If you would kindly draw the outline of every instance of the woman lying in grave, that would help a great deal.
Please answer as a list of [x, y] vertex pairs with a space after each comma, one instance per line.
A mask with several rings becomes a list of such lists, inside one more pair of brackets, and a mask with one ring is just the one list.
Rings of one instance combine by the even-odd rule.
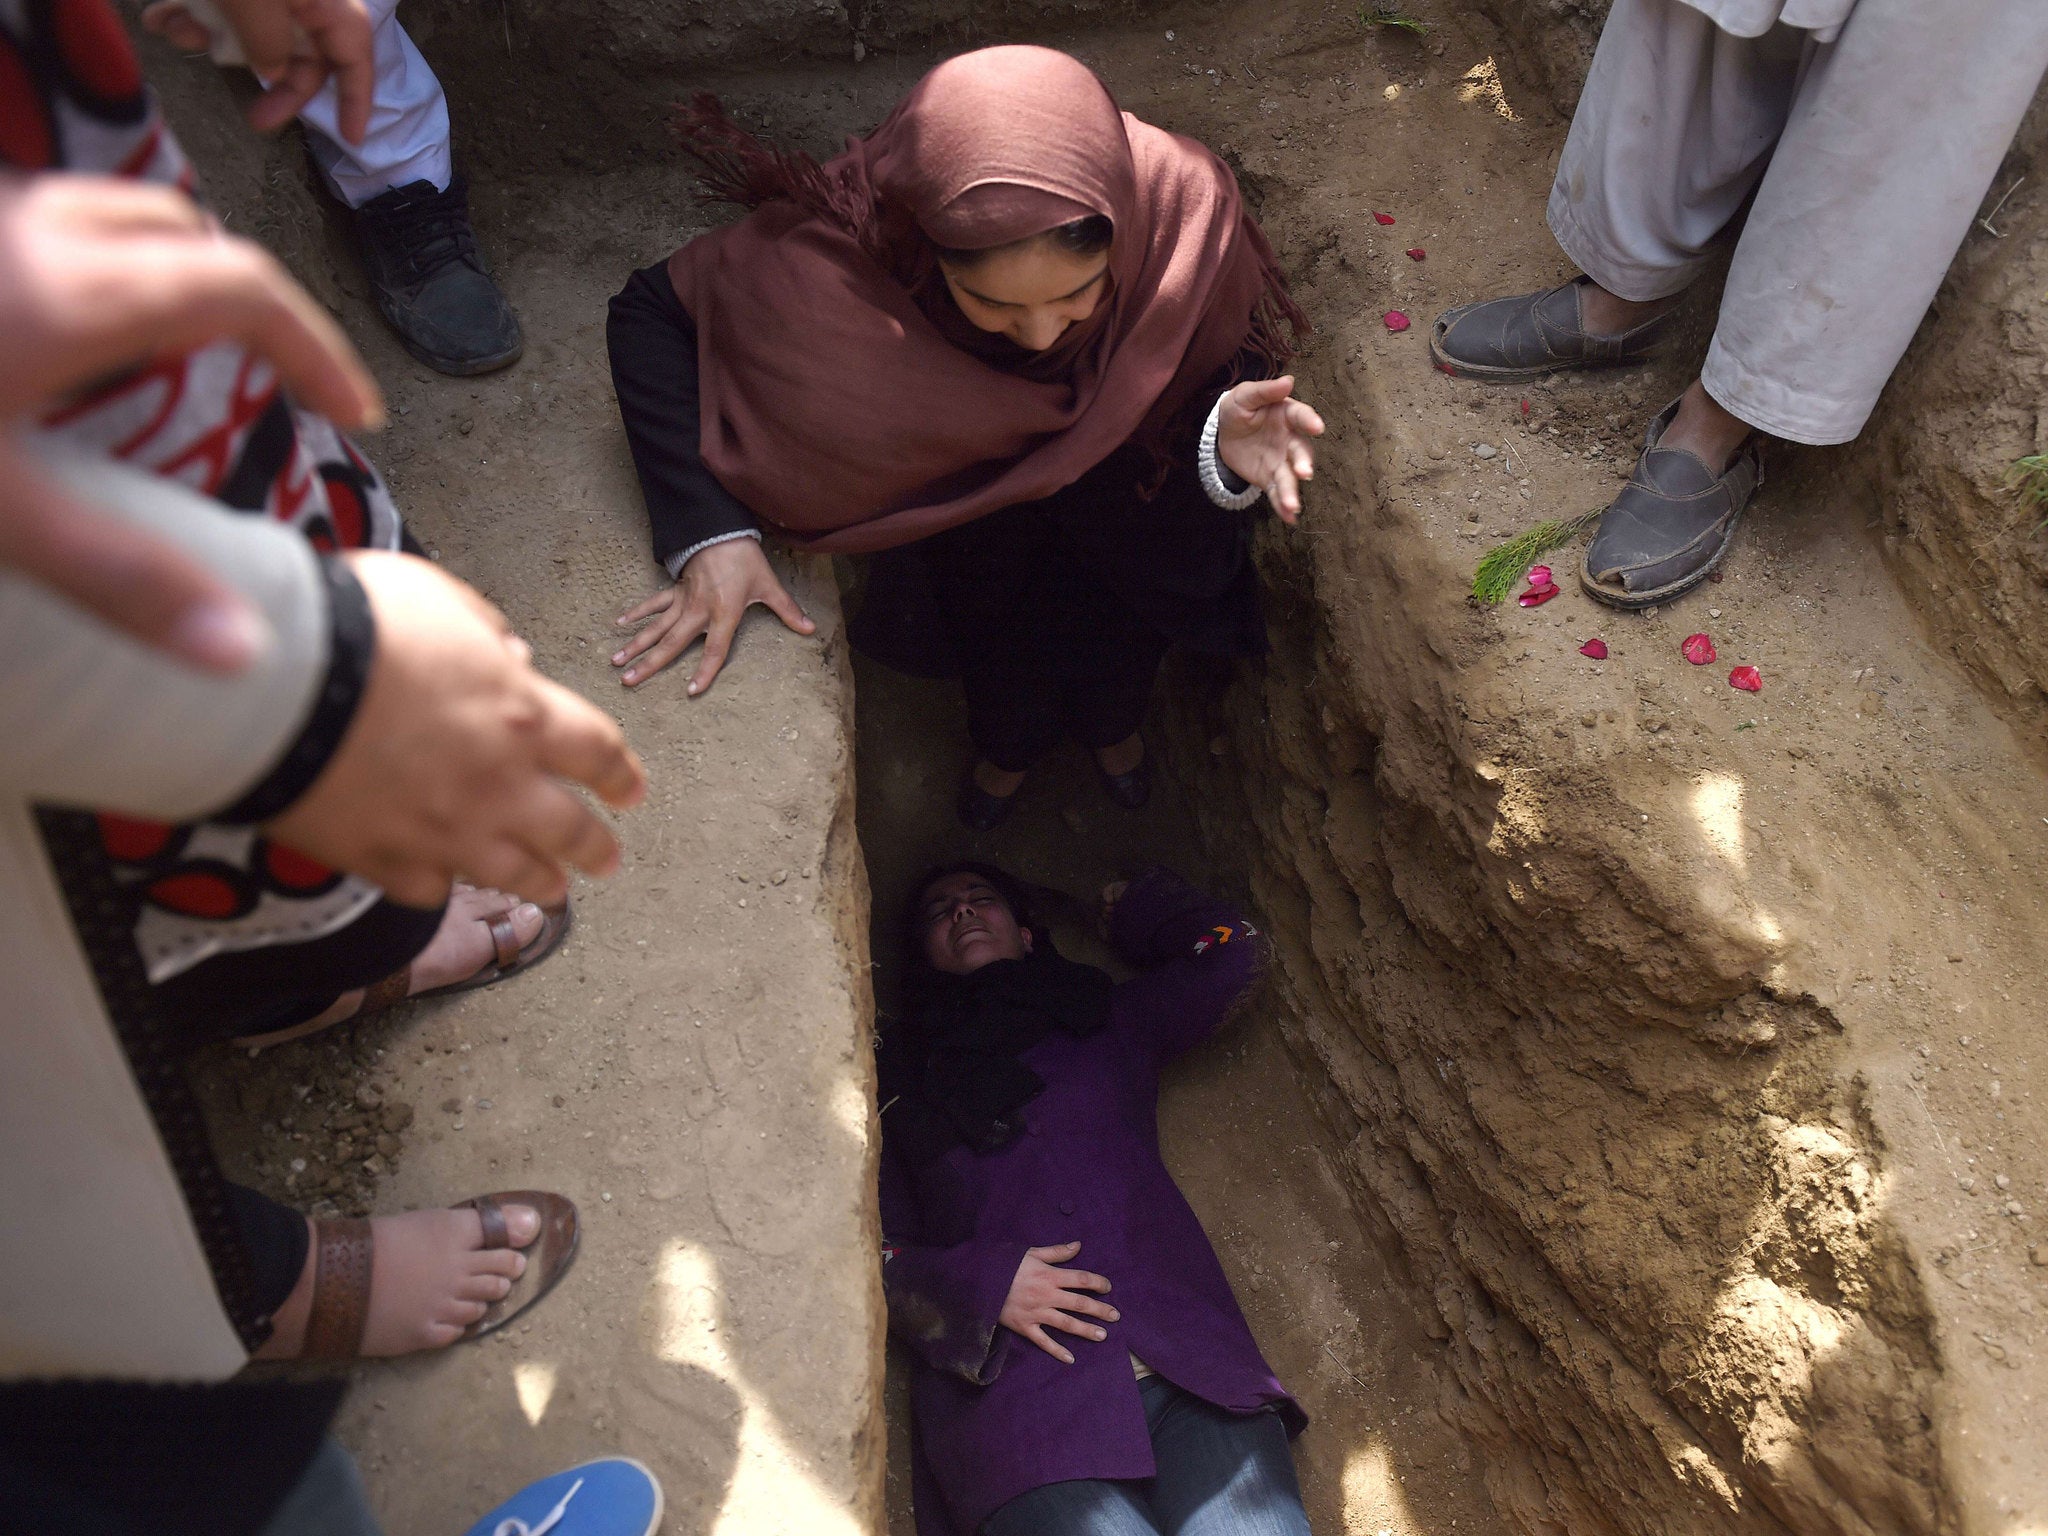
[[1105, 893], [1105, 933], [1140, 976], [1123, 983], [1058, 955], [1045, 928], [1033, 925], [1019, 884], [999, 870], [972, 863], [940, 870], [923, 882], [907, 915], [908, 995], [902, 1018], [885, 1025], [879, 1054], [885, 1287], [892, 1329], [914, 1352], [915, 1507], [922, 1536], [1307, 1536], [1288, 1440], [1307, 1420], [1260, 1354], [1205, 1233], [1160, 1158], [1155, 1115], [1160, 1068], [1213, 1033], [1259, 976], [1264, 940], [1237, 912], [1159, 869]]
[[929, 73], [875, 131], [825, 165], [764, 148], [703, 97], [683, 125], [709, 194], [754, 210], [633, 276], [612, 304], [609, 335], [615, 386], [662, 561], [676, 583], [621, 616], [645, 626], [613, 656], [628, 685], [646, 680], [704, 638], [690, 693], [712, 684], [747, 606], [762, 602], [803, 634], [812, 628], [763, 555], [764, 531], [804, 550], [875, 554], [855, 643], [907, 672], [961, 676], [978, 759], [960, 792], [960, 816], [978, 830], [1002, 821], [1031, 766], [1069, 734], [1091, 749], [1107, 793], [1126, 807], [1144, 804], [1150, 783], [1139, 728], [1160, 661], [1174, 642], [1222, 659], [1262, 652], [1266, 640], [1249, 553], [1252, 507], [1263, 497], [1293, 524], [1323, 424], [1280, 373], [1304, 324], [1228, 168], [1206, 148], [1120, 113], [1102, 82], [1080, 62], [1050, 49], [1000, 46], [957, 57]]

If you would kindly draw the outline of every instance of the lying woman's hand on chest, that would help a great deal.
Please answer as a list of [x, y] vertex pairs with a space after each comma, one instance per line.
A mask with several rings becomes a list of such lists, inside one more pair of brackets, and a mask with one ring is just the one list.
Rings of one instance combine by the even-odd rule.
[[1297, 522], [1302, 506], [1300, 483], [1313, 477], [1314, 468], [1313, 440], [1322, 435], [1326, 427], [1317, 412], [1293, 396], [1293, 376], [1237, 384], [1225, 397], [1218, 420], [1217, 451], [1220, 461], [1245, 482], [1261, 487], [1281, 520], [1291, 525]]
[[1014, 1277], [999, 1322], [1065, 1364], [1073, 1364], [1073, 1354], [1048, 1336], [1048, 1327], [1096, 1341], [1106, 1338], [1106, 1330], [1085, 1318], [1098, 1318], [1111, 1323], [1121, 1320], [1118, 1310], [1089, 1293], [1106, 1293], [1112, 1288], [1109, 1279], [1091, 1272], [1059, 1267], [1078, 1255], [1082, 1244], [1075, 1242], [1028, 1249]]
[[649, 620], [612, 658], [613, 666], [626, 668], [621, 681], [630, 687], [653, 677], [702, 637], [705, 647], [686, 691], [693, 696], [708, 690], [724, 665], [745, 610], [757, 603], [769, 607], [790, 629], [807, 636], [817, 628], [780, 581], [759, 542], [747, 536], [709, 545], [690, 557], [674, 585], [631, 607], [616, 620], [621, 626]]

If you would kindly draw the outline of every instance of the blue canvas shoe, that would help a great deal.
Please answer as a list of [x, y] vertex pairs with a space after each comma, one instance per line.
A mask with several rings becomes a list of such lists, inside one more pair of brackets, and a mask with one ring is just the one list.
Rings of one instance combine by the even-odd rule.
[[589, 1462], [530, 1484], [470, 1527], [467, 1536], [653, 1536], [663, 1513], [663, 1494], [650, 1469], [630, 1458], [614, 1457]]

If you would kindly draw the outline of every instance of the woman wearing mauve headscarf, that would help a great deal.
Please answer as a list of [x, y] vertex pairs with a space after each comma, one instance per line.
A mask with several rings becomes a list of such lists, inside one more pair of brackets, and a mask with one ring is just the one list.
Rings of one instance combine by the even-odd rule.
[[1224, 658], [1262, 652], [1265, 636], [1249, 554], [1250, 508], [1263, 497], [1292, 524], [1323, 423], [1277, 374], [1304, 326], [1228, 168], [1206, 148], [1120, 113], [1102, 82], [1080, 62], [1050, 49], [1002, 46], [957, 57], [929, 73], [875, 131], [826, 164], [764, 148], [702, 97], [682, 123], [709, 195], [754, 210], [633, 276], [612, 304], [609, 334], [615, 385], [662, 561], [676, 584], [621, 616], [647, 624], [613, 658], [635, 685], [704, 638], [690, 693], [710, 686], [746, 607], [762, 602], [804, 634], [812, 627], [762, 555], [764, 532], [805, 551], [876, 554], [852, 637], [868, 653], [914, 674], [961, 676], [978, 759], [960, 794], [962, 819], [982, 830], [1002, 820], [1029, 767], [1068, 734], [1092, 750], [1109, 795], [1136, 807], [1149, 789], [1139, 724], [1169, 644]]

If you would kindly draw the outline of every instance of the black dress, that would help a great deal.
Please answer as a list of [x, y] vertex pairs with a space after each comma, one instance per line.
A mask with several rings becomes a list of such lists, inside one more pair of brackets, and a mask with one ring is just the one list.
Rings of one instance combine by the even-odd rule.
[[[1263, 654], [1266, 637], [1249, 547], [1253, 512], [1219, 509], [1203, 491], [1197, 467], [1198, 438], [1208, 410], [1235, 374], [1224, 369], [1166, 435], [1163, 457], [1132, 441], [1052, 497], [1010, 507], [871, 559], [862, 609], [849, 628], [854, 642], [879, 661], [919, 676], [957, 675], [962, 682], [971, 734], [980, 753], [997, 768], [1022, 772], [1069, 734], [1089, 749], [1112, 746], [1139, 729], [1161, 659], [1174, 643], [1220, 659]], [[755, 518], [702, 464], [696, 332], [661, 263], [634, 273], [611, 303], [607, 339], [621, 414], [649, 512], [656, 558], [675, 572], [679, 556], [705, 542], [759, 528]]]

